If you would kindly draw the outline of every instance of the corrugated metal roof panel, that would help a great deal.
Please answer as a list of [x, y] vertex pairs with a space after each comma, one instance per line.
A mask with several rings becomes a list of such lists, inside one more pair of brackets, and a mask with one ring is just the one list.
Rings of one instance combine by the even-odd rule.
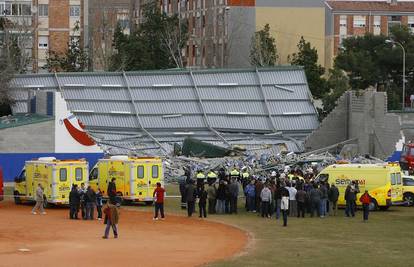
[[231, 116], [235, 116], [227, 113], [232, 112], [242, 112], [240, 113], [246, 112], [246, 115], [255, 115], [253, 114], [261, 115], [266, 114], [266, 108], [263, 102], [239, 102], [235, 101], [229, 102], [219, 101], [221, 102], [209, 101], [203, 101], [204, 108], [207, 114], [217, 114], [232, 115], [227, 119], [232, 119]]
[[186, 86], [190, 86], [192, 85], [189, 74], [185, 74], [173, 72], [169, 75], [167, 71], [162, 75], [151, 75], [151, 73], [147, 74], [139, 75], [135, 75], [138, 73], [133, 73], [127, 74], [128, 82], [131, 87], [151, 87], [154, 85], [170, 84], [175, 87]]
[[217, 99], [221, 100], [225, 99], [234, 100], [238, 99], [245, 100], [262, 100], [260, 89], [258, 86], [228, 87], [209, 86], [205, 87], [199, 88], [200, 97], [203, 99]]
[[63, 91], [63, 97], [67, 100], [74, 100], [78, 99], [89, 100], [93, 101], [94, 100], [103, 100], [107, 101], [116, 100], [129, 100], [130, 102], [130, 97], [127, 88], [104, 88], [88, 87], [86, 88], [65, 88]]
[[125, 82], [122, 75], [113, 73], [100, 73], [97, 75], [76, 75], [68, 73], [58, 74], [58, 79], [61, 86], [73, 84], [79, 84], [84, 85], [87, 87], [99, 87], [102, 85], [118, 85], [125, 86]]
[[276, 72], [268, 70], [261, 70], [259, 71], [262, 83], [265, 85], [282, 84], [286, 85], [291, 84], [307, 84], [306, 78], [304, 74], [304, 71], [300, 69], [296, 69], [298, 70], [284, 70]]
[[258, 83], [257, 79], [254, 71], [241, 71], [239, 72], [227, 72], [215, 73], [200, 73], [194, 72], [194, 80], [198, 86], [212, 86], [210, 85], [216, 86], [220, 84], [228, 84], [249, 85], [253, 85]]
[[165, 88], [131, 88], [132, 93], [134, 100], [166, 100], [164, 101], [173, 100], [190, 100], [197, 99], [193, 88], [189, 87], [177, 87], [179, 88], [173, 87], [167, 87]]

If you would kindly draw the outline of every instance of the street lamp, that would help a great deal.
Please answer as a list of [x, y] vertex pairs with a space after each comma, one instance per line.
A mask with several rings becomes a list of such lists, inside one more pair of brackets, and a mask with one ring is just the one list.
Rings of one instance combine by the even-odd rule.
[[405, 104], [405, 94], [406, 74], [405, 72], [406, 68], [406, 52], [404, 46], [399, 42], [390, 39], [386, 39], [388, 40], [385, 40], [385, 43], [396, 45], [398, 45], [402, 48], [403, 54], [403, 87], [402, 106], [402, 110], [404, 110]]

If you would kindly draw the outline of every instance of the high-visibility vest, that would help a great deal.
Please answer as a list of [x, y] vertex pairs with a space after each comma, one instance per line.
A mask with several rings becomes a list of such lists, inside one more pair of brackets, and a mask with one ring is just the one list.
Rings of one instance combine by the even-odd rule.
[[240, 174], [238, 170], [235, 169], [231, 171], [230, 175], [233, 176], [239, 176]]
[[205, 175], [202, 173], [198, 173], [196, 176], [197, 179], [205, 179]]
[[209, 172], [207, 176], [207, 178], [217, 178], [217, 177], [216, 173], [212, 172]]
[[243, 178], [248, 178], [250, 176], [248, 172], [244, 172], [242, 175]]

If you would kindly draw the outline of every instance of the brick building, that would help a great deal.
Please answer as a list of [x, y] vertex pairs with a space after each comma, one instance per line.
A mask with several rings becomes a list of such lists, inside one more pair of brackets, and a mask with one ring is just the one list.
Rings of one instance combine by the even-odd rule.
[[341, 46], [342, 40], [348, 37], [363, 35], [367, 33], [371, 33], [375, 35], [388, 35], [390, 27], [397, 25], [407, 25], [414, 33], [414, 1], [399, 1], [395, 0], [379, 1], [338, 1], [326, 1], [326, 5], [331, 18], [330, 20], [333, 25], [334, 53], [335, 56]]

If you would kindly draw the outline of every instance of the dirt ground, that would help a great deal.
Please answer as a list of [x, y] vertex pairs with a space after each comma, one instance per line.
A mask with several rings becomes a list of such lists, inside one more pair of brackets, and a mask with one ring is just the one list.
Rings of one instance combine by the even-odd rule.
[[[248, 240], [247, 234], [233, 227], [193, 218], [174, 216], [167, 216], [166, 221], [153, 221], [151, 213], [121, 209], [119, 228], [119, 238], [114, 240], [112, 232], [107, 240], [102, 239], [104, 228], [102, 221], [68, 220], [68, 210], [63, 208], [47, 209], [47, 215], [32, 215], [30, 206], [16, 206], [12, 202], [2, 201], [0, 205], [0, 266], [112, 266], [181, 266], [197, 266], [214, 261], [231, 257], [244, 249]], [[26, 249], [31, 251], [20, 251]]]

